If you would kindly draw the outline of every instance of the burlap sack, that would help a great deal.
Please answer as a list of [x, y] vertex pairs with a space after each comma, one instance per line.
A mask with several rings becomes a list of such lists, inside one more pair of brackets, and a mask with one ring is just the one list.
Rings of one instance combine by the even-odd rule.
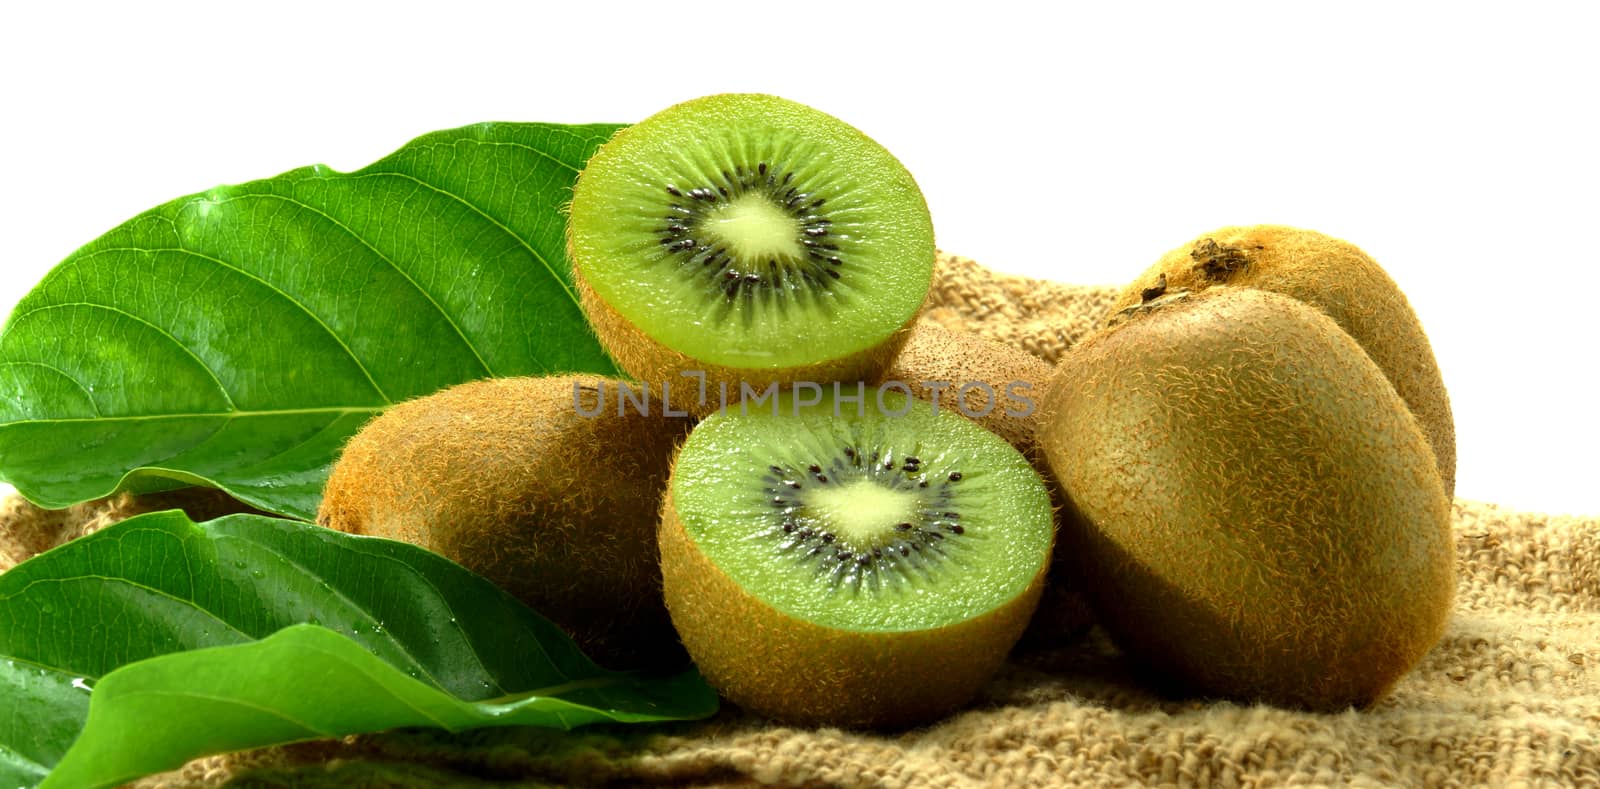
[[[1491, 504], [1457, 501], [1454, 512], [1460, 577], [1457, 605], [1447, 636], [1389, 696], [1370, 710], [1329, 715], [1158, 697], [1137, 682], [1098, 630], [1067, 648], [1017, 654], [970, 710], [936, 725], [892, 736], [777, 727], [729, 707], [711, 721], [657, 727], [588, 729], [566, 735], [533, 729], [490, 729], [453, 735], [422, 730], [353, 737], [197, 760], [178, 771], [140, 781], [139, 786], [439, 786], [609, 784], [920, 786], [1180, 785], [1600, 785], [1600, 520], [1505, 511]], [[1064, 285], [994, 274], [965, 259], [944, 256], [928, 320], [1011, 343], [1053, 363], [1110, 305], [1112, 288]], [[100, 524], [157, 506], [125, 500], [48, 514], [13, 500], [0, 515], [0, 569], [9, 550], [16, 560], [84, 530], [87, 518]], [[906, 681], [922, 681], [910, 666]]]

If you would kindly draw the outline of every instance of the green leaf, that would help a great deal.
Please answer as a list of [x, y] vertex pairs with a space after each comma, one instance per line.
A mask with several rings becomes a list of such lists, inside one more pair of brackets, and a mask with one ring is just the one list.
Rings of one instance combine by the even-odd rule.
[[40, 782], [63, 755], [77, 734], [88, 713], [90, 696], [89, 686], [84, 678], [50, 669], [17, 659], [0, 659], [0, 698], [5, 702], [0, 708], [0, 787], [32, 786]]
[[39, 505], [57, 509], [124, 489], [141, 490], [185, 484], [215, 485], [258, 508], [307, 519], [314, 516], [328, 469], [346, 438], [391, 404], [477, 378], [567, 372], [615, 373], [578, 310], [565, 254], [563, 208], [579, 168], [617, 125], [483, 124], [426, 135], [359, 172], [337, 173], [319, 165], [178, 199], [140, 215], [72, 254], [20, 302], [0, 336], [0, 477]]
[[[717, 696], [695, 673], [657, 680], [607, 671], [592, 664], [560, 630], [483, 579], [445, 559], [409, 544], [348, 535], [301, 522], [253, 516], [231, 516], [197, 526], [179, 511], [136, 517], [40, 555], [0, 575], [0, 661], [11, 660], [72, 680], [94, 683], [86, 730], [60, 764], [71, 765], [69, 785], [121, 781], [221, 749], [253, 747], [309, 737], [419, 725], [467, 726], [523, 724], [565, 728], [586, 723], [693, 719], [714, 713]], [[40, 743], [15, 727], [0, 732], [0, 753], [17, 752], [30, 764], [47, 766], [67, 745], [59, 737]], [[58, 688], [29, 714], [82, 722], [82, 710]]]
[[[45, 782], [44, 786], [89, 787], [113, 785], [156, 772], [173, 769], [198, 756], [304, 740], [370, 732], [406, 726], [436, 727], [454, 731], [487, 726], [528, 725], [567, 729], [587, 724], [649, 722], [685, 718], [673, 697], [695, 691], [693, 674], [651, 683], [619, 674], [526, 691], [490, 702], [464, 702], [395, 669], [349, 639], [320, 627], [300, 624], [254, 643], [180, 653], [135, 663], [110, 673], [96, 687], [82, 735]], [[654, 701], [657, 711], [640, 711]]]

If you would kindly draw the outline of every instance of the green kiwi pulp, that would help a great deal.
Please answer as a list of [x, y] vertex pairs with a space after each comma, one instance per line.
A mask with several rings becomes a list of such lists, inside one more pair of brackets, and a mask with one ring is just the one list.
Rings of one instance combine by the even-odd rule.
[[827, 400], [796, 415], [763, 411], [721, 419], [693, 435], [681, 454], [674, 492], [679, 517], [702, 551], [737, 580], [779, 608], [823, 625], [887, 631], [933, 627], [982, 613], [1019, 594], [1050, 547], [1049, 501], [1041, 481], [1020, 454], [992, 434], [951, 415], [936, 417], [918, 401], [903, 419], [878, 414], [870, 401], [863, 417], [848, 403], [841, 408], [848, 418], [834, 418]]
[[[569, 247], [579, 288], [601, 339], [629, 372], [649, 380], [663, 371], [657, 355], [677, 355], [705, 365], [758, 370], [804, 368], [866, 353], [892, 339], [917, 313], [928, 291], [934, 257], [932, 226], [926, 204], [912, 177], [892, 155], [853, 127], [814, 109], [773, 96], [725, 93], [679, 104], [620, 132], [590, 159], [576, 185], [569, 220]], [[627, 346], [644, 343], [634, 332], [663, 347], [657, 351]]]
[[[1051, 503], [1042, 481], [1023, 456], [999, 437], [947, 409], [936, 414], [930, 404], [889, 391], [880, 399], [873, 390], [850, 389], [853, 394], [798, 407], [790, 394], [759, 406], [747, 403], [704, 420], [687, 439], [674, 464], [661, 534], [664, 589], [674, 625], [704, 674], [729, 698], [769, 717], [799, 722], [865, 726], [920, 722], [966, 702], [1002, 662], [1036, 606], [1053, 539]], [[938, 665], [948, 680], [935, 690], [909, 680], [906, 669], [919, 664]]]

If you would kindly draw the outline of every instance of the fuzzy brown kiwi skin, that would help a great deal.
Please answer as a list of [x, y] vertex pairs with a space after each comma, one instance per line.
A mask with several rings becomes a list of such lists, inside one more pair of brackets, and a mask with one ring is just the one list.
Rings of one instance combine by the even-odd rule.
[[1068, 499], [1061, 535], [1062, 548], [1075, 554], [1098, 619], [1133, 659], [1192, 693], [1327, 711], [1369, 704], [1382, 696], [1442, 636], [1454, 588], [1450, 505], [1428, 444], [1414, 416], [1360, 346], [1326, 315], [1290, 297], [1253, 289], [1216, 286], [1204, 292], [1170, 294], [1077, 345], [1065, 355], [1047, 394], [1040, 436], [1047, 458]]
[[[938, 393], [940, 410], [956, 410], [1003, 438], [1031, 459], [1037, 456], [1035, 420], [1038, 401], [1053, 369], [1049, 364], [1021, 350], [969, 334], [952, 331], [936, 323], [922, 321], [915, 325], [904, 345], [882, 375], [883, 382], [903, 382], [918, 399], [933, 401], [934, 392], [929, 382], [950, 384]], [[984, 382], [994, 394], [994, 400], [986, 402], [986, 393], [979, 389], [969, 390], [964, 401], [958, 404], [956, 387], [969, 382]], [[1014, 383], [1026, 384], [1028, 388], [1015, 390], [1013, 399], [1008, 399], [1007, 387]], [[1027, 404], [1014, 398], [1027, 398]]]
[[[662, 602], [655, 532], [659, 504], [673, 452], [692, 424], [688, 419], [663, 417], [657, 401], [646, 418], [630, 406], [617, 416], [617, 381], [592, 375], [486, 380], [465, 384], [395, 406], [368, 424], [347, 444], [329, 479], [317, 522], [335, 529], [411, 542], [445, 556], [490, 580], [567, 631], [593, 660], [612, 668], [675, 668], [685, 661]], [[579, 384], [585, 413], [597, 406], [597, 387], [605, 387], [605, 411], [591, 418], [580, 415], [574, 404], [574, 384]]]
[[[736, 368], [702, 362], [657, 342], [605, 302], [588, 284], [580, 270], [574, 267], [573, 278], [581, 307], [602, 345], [621, 370], [659, 390], [662, 383], [668, 384], [672, 393], [670, 405], [696, 416], [706, 416], [723, 408], [722, 385], [727, 385], [727, 406], [740, 401], [742, 383], [758, 394], [774, 383], [782, 387], [798, 382], [875, 382], [906, 342], [921, 310], [878, 345], [838, 358], [826, 360], [816, 364], [789, 368]], [[706, 387], [703, 402], [699, 390], [701, 373]]]
[[[1018, 449], [1041, 472], [1058, 512], [1062, 504], [1037, 439], [1038, 409], [1054, 366], [1020, 349], [963, 332], [954, 331], [927, 320], [917, 323], [903, 349], [883, 374], [884, 382], [903, 382], [917, 398], [932, 402], [935, 393], [927, 382], [950, 384], [939, 393], [939, 407], [962, 413], [997, 434]], [[1077, 587], [1076, 573], [1058, 550], [1036, 613], [1022, 641], [1028, 647], [1052, 647], [1068, 643], [1093, 625], [1093, 613]], [[962, 412], [953, 398], [958, 396], [955, 388], [966, 382], [983, 382], [995, 393], [996, 401], [986, 404], [982, 390], [969, 390]], [[1028, 388], [1015, 390], [1015, 397], [1028, 399], [1026, 404], [1007, 399], [1008, 387], [1015, 383], [1026, 384]], [[988, 414], [982, 413], [986, 405], [994, 406]]]
[[[1013, 600], [983, 615], [938, 629], [903, 633], [856, 632], [827, 628], [784, 615], [743, 590], [697, 548], [676, 514], [670, 484], [662, 506], [659, 540], [665, 600], [674, 625], [700, 672], [725, 698], [754, 713], [785, 724], [869, 729], [900, 729], [935, 721], [969, 703], [1000, 667], [1025, 628], [1039, 600], [1049, 564], [1042, 566], [1027, 588]], [[925, 667], [937, 667], [937, 681], [930, 681], [921, 674]]]
[[1288, 295], [1322, 310], [1367, 351], [1415, 414], [1433, 450], [1447, 494], [1454, 495], [1456, 458], [1453, 418], [1448, 396], [1430, 343], [1412, 307], [1393, 279], [1370, 257], [1353, 244], [1315, 231], [1277, 225], [1223, 227], [1169, 252], [1120, 292], [1110, 314], [1115, 319], [1119, 312], [1140, 303], [1144, 295], [1164, 289], [1197, 291], [1220, 284], [1258, 288]]

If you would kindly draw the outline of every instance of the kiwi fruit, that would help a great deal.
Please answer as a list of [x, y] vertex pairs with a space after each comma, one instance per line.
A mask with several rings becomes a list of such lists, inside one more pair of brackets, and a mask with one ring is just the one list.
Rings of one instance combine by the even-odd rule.
[[1036, 419], [1038, 401], [1054, 368], [1044, 361], [1021, 350], [966, 333], [953, 331], [936, 323], [921, 321], [915, 326], [906, 343], [882, 376], [883, 383], [901, 385], [913, 396], [932, 403], [941, 409], [955, 410], [1007, 440], [1031, 459], [1037, 456]]
[[1363, 348], [1324, 313], [1288, 296], [1247, 288], [1216, 286], [1158, 296], [1066, 352], [1045, 396], [1039, 439], [1068, 503], [1060, 536], [1063, 551], [1073, 551], [1098, 620], [1133, 660], [1184, 692], [1326, 711], [1378, 700], [1440, 638], [1451, 607], [1454, 562], [1449, 499], [1419, 423]]
[[558, 376], [482, 380], [397, 405], [373, 420], [348, 442], [331, 473], [317, 522], [342, 531], [406, 541], [434, 551], [487, 578], [567, 631], [592, 659], [611, 668], [673, 668], [685, 662], [662, 603], [655, 533], [660, 502], [674, 448], [690, 430], [690, 419], [665, 417], [659, 403], [637, 397], [638, 386], [598, 377]]
[[659, 536], [665, 598], [673, 623], [703, 676], [728, 699], [758, 714], [786, 723], [864, 728], [908, 726], [930, 721], [968, 703], [1002, 663], [1033, 613], [1047, 569], [1053, 540], [1050, 499], [1038, 474], [1021, 454], [999, 437], [957, 414], [895, 392], [852, 385], [805, 401], [797, 391], [773, 398], [771, 407], [746, 403], [702, 420], [676, 455], [663, 509]]
[[679, 383], [684, 375], [703, 376], [707, 389], [680, 406], [702, 415], [739, 399], [745, 384], [760, 392], [773, 383], [873, 380], [899, 349], [929, 292], [935, 255], [931, 218], [918, 185], [900, 162], [864, 134], [834, 117], [792, 101], [761, 94], [720, 94], [678, 104], [618, 132], [588, 160], [575, 185], [568, 223], [568, 248], [581, 305], [605, 348], [627, 373], [646, 382]]
[[[884, 385], [901, 384], [915, 397], [931, 402], [940, 409], [954, 409], [1010, 442], [1044, 473], [1049, 474], [1037, 440], [1038, 408], [1054, 366], [1017, 348], [921, 320], [882, 378]], [[1051, 647], [1065, 644], [1086, 631], [1093, 623], [1093, 614], [1077, 587], [1076, 575], [1058, 551], [1040, 602], [1023, 642], [1030, 647]]]
[[1110, 313], [1113, 317], [1159, 293], [1180, 290], [1198, 291], [1220, 284], [1257, 288], [1288, 295], [1321, 310], [1352, 336], [1377, 364], [1417, 418], [1434, 454], [1448, 496], [1455, 490], [1455, 437], [1451, 406], [1432, 348], [1412, 307], [1395, 282], [1373, 259], [1353, 244], [1310, 230], [1274, 225], [1223, 227], [1169, 252], [1121, 291]]

